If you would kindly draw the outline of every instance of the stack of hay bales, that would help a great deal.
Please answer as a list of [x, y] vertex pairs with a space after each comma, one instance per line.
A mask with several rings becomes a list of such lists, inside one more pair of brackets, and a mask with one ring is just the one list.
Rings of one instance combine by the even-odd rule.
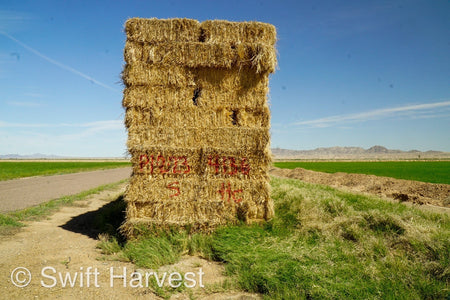
[[276, 31], [273, 25], [256, 22], [199, 21], [187, 19], [169, 19], [165, 20], [132, 18], [127, 21], [125, 27], [127, 38], [124, 54], [126, 64], [123, 72], [124, 92], [123, 105], [126, 110], [125, 124], [128, 130], [128, 149], [132, 157], [133, 173], [125, 195], [127, 214], [123, 228], [128, 236], [134, 236], [136, 228], [142, 226], [163, 229], [181, 227], [197, 231], [209, 232], [219, 225], [240, 221], [255, 222], [270, 219], [273, 215], [273, 205], [270, 196], [268, 171], [271, 161], [269, 128], [270, 124], [270, 112], [267, 104], [268, 76], [276, 67], [276, 57], [274, 45], [276, 41]]

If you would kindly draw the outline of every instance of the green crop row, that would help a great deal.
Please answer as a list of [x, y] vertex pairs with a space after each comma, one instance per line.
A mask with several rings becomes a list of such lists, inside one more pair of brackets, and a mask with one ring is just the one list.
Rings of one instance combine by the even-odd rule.
[[99, 169], [105, 169], [130, 166], [130, 162], [103, 162], [93, 161], [85, 162], [81, 161], [74, 162], [70, 161], [64, 162], [54, 162], [50, 161], [40, 162], [13, 162], [7, 161], [9, 162], [0, 162], [0, 180], [8, 180], [18, 178], [34, 176], [42, 176], [62, 174], [96, 170]]
[[316, 171], [330, 173], [342, 172], [349, 173], [368, 174], [373, 175], [390, 177], [400, 179], [413, 180], [434, 183], [439, 183], [450, 184], [450, 161], [394, 161], [372, 162], [304, 162], [275, 162], [274, 164], [276, 167], [289, 169], [300, 168]]

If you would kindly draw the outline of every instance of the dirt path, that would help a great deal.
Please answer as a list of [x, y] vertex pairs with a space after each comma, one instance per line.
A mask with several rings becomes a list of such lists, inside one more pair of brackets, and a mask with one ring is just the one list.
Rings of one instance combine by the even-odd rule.
[[[89, 227], [107, 206], [125, 190], [125, 183], [113, 190], [106, 190], [75, 203], [75, 206], [65, 207], [46, 220], [30, 223], [18, 233], [12, 236], [0, 237], [0, 299], [161, 299], [151, 290], [145, 287], [145, 280], [141, 281], [144, 287], [133, 287], [137, 284], [136, 277], [131, 275], [135, 272], [148, 273], [153, 270], [139, 270], [131, 263], [101, 260], [102, 256], [99, 249], [96, 249], [98, 232]], [[227, 292], [215, 293], [211, 290], [224, 279], [224, 267], [217, 263], [207, 261], [198, 257], [189, 257], [185, 257], [177, 264], [160, 268], [157, 273], [161, 281], [166, 271], [165, 287], [167, 286], [169, 275], [174, 271], [182, 273], [191, 272], [195, 273], [196, 285], [192, 288], [185, 288], [182, 293], [173, 293], [169, 299], [248, 299], [260, 299], [257, 295], [248, 294], [239, 292]], [[29, 269], [32, 279], [26, 287], [16, 287], [12, 280], [16, 280], [18, 284], [28, 282], [25, 273], [18, 273], [18, 267], [23, 267]], [[73, 288], [67, 280], [65, 288], [63, 283], [68, 273], [73, 283]], [[126, 287], [122, 278], [115, 278], [111, 276], [121, 276], [126, 273]], [[204, 273], [201, 282], [205, 287], [200, 287], [200, 271]], [[11, 275], [15, 269], [17, 276]], [[114, 281], [111, 287], [111, 277]], [[88, 277], [87, 272], [91, 273]]]
[[338, 188], [342, 188], [349, 191], [367, 193], [394, 199], [397, 200], [410, 202], [418, 204], [429, 204], [437, 206], [450, 207], [450, 185], [446, 184], [437, 184], [406, 180], [397, 179], [372, 175], [339, 173], [334, 174], [312, 171], [300, 168], [292, 169], [294, 170], [275, 168], [274, 166], [270, 171], [270, 175], [299, 179], [306, 182], [327, 185]]
[[0, 212], [7, 212], [25, 208], [34, 205], [67, 195], [77, 194], [85, 190], [89, 190], [98, 186], [115, 182], [128, 178], [131, 173], [131, 167], [120, 168], [85, 172], [50, 176], [31, 177], [5, 181], [0, 181]]

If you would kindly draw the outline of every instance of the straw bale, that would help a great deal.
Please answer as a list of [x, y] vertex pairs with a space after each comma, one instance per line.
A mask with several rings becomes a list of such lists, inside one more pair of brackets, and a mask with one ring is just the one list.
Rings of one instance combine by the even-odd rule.
[[273, 47], [262, 43], [242, 43], [235, 46], [231, 46], [227, 44], [191, 42], [187, 43], [162, 43], [153, 45], [149, 44], [142, 44], [135, 42], [127, 41], [125, 46], [124, 55], [125, 61], [130, 64], [137, 63], [184, 66], [195, 68], [201, 67], [218, 68], [247, 67], [254, 68], [257, 73], [274, 72], [277, 63], [275, 51]]
[[126, 86], [139, 85], [169, 86], [177, 86], [182, 87], [191, 86], [195, 86], [194, 75], [191, 69], [185, 67], [173, 66], [159, 66], [137, 63], [135, 64], [129, 64], [125, 65], [122, 75], [123, 81]]
[[153, 127], [163, 127], [170, 123], [172, 127], [185, 127], [194, 124], [198, 124], [198, 127], [204, 128], [213, 127], [231, 127], [235, 126], [257, 128], [269, 128], [270, 113], [267, 104], [260, 109], [244, 109], [222, 108], [213, 109], [202, 107], [187, 107], [182, 109], [170, 107], [169, 108], [155, 106], [151, 108], [131, 107], [126, 109], [125, 120], [125, 124], [128, 129], [136, 126], [145, 125]]
[[[251, 219], [264, 219], [269, 212], [267, 209], [267, 200], [270, 196], [270, 188], [266, 180], [246, 180], [231, 178], [208, 179], [198, 180], [198, 178], [156, 178], [145, 176], [133, 176], [127, 189], [125, 198], [128, 203], [140, 203], [140, 210], [133, 211], [134, 215], [131, 217], [145, 217], [154, 218], [157, 213], [163, 218], [174, 220], [182, 218], [197, 217], [202, 217], [199, 211], [192, 210], [191, 203], [199, 203], [203, 207], [208, 209], [212, 207], [223, 206], [231, 215], [235, 216], [243, 205], [248, 206], [244, 221], [251, 221]], [[170, 207], [179, 206], [184, 207], [181, 215], [171, 215], [169, 211], [162, 211], [156, 212], [155, 206], [163, 206], [170, 203]], [[227, 218], [225, 214], [221, 213], [214, 218]]]
[[197, 177], [202, 179], [213, 178], [224, 178], [247, 179], [268, 180], [268, 171], [271, 160], [270, 152], [266, 149], [265, 151], [256, 151], [252, 149], [248, 149], [248, 151], [238, 151], [234, 150], [222, 151], [212, 148], [180, 148], [158, 147], [144, 148], [141, 147], [129, 149], [133, 171], [133, 176], [148, 176], [154, 178], [180, 178]]
[[238, 93], [245, 93], [250, 89], [256, 92], [262, 92], [267, 93], [268, 89], [268, 79], [267, 75], [261, 74], [257, 74], [249, 68], [242, 68], [238, 70], [230, 69], [191, 68], [176, 66], [161, 66], [136, 62], [137, 63], [125, 65], [122, 76], [124, 82], [127, 87], [132, 85], [161, 86], [190, 87], [194, 86], [202, 89], [215, 91], [222, 90], [234, 90]]
[[265, 105], [259, 109], [248, 109], [238, 110], [237, 116], [238, 124], [244, 127], [255, 127], [270, 128], [270, 111], [268, 106]]
[[268, 91], [268, 78], [267, 74], [258, 74], [254, 72], [254, 70], [248, 68], [232, 69], [222, 69], [198, 68], [195, 73], [196, 77], [196, 84], [200, 87], [205, 90], [215, 91], [234, 90], [238, 93], [244, 93], [250, 90], [257, 92], [263, 92], [266, 94]]
[[166, 42], [171, 42], [175, 41], [180, 42], [197, 42], [201, 33], [200, 24], [197, 20], [187, 19], [167, 19], [163, 20], [154, 18], [150, 19], [137, 18], [133, 18], [126, 21], [125, 26], [125, 31], [127, 35], [127, 39], [132, 41], [153, 43]]
[[122, 105], [126, 109], [125, 124], [128, 130], [128, 150], [131, 155], [133, 173], [125, 195], [127, 206], [127, 217], [122, 229], [130, 238], [136, 231], [136, 225], [168, 229], [173, 226], [208, 232], [221, 225], [243, 221], [251, 223], [270, 219], [273, 215], [273, 204], [271, 199], [268, 171], [271, 162], [269, 129], [270, 123], [270, 112], [267, 104], [268, 76], [276, 67], [276, 55], [274, 47], [276, 40], [276, 30], [272, 25], [257, 22], [199, 21], [184, 19], [173, 19], [163, 20], [134, 18], [125, 23], [127, 40], [124, 51], [125, 65], [122, 76], [125, 87]]
[[[164, 201], [154, 195], [152, 191], [160, 192], [164, 186], [168, 181], [147, 180], [140, 180], [133, 185], [134, 189], [128, 190], [125, 198], [127, 202], [126, 222], [121, 228], [127, 236], [131, 237], [135, 235], [134, 230], [136, 226], [143, 225], [147, 227], [161, 229], [184, 228], [194, 231], [210, 232], [218, 226], [243, 221], [247, 223], [263, 222], [273, 217], [273, 204], [269, 197], [270, 191], [270, 186], [267, 181], [255, 182], [240, 182], [214, 180], [202, 183], [200, 187], [196, 182], [184, 179], [179, 182], [180, 191], [196, 191], [199, 196], [187, 199], [168, 200]], [[151, 194], [150, 199], [143, 203], [141, 193]], [[254, 189], [244, 194], [245, 189]], [[206, 184], [210, 187], [205, 189]], [[239, 187], [243, 189], [241, 193]], [[231, 191], [230, 195], [227, 190]], [[250, 197], [249, 193], [253, 193]]]
[[135, 147], [141, 146], [147, 148], [154, 146], [159, 146], [187, 148], [199, 147], [203, 145], [220, 149], [224, 151], [234, 149], [241, 151], [247, 149], [254, 149], [257, 151], [263, 151], [268, 147], [270, 139], [270, 135], [267, 129], [263, 128], [243, 128], [239, 127], [233, 128], [211, 128], [207, 129], [198, 127], [173, 128], [169, 127], [154, 127], [138, 126], [132, 130], [129, 128], [127, 145], [129, 149]]
[[200, 23], [196, 20], [188, 19], [155, 19], [131, 18], [125, 24], [125, 30], [128, 40], [150, 43], [185, 42], [226, 43], [233, 45], [241, 43], [265, 43], [273, 47], [276, 42], [276, 30], [274, 26], [270, 24], [259, 22], [233, 22], [222, 20], [210, 20]]
[[202, 161], [202, 151], [197, 148], [184, 148], [156, 147], [146, 148], [133, 148], [129, 149], [133, 171], [133, 176], [147, 175], [151, 177], [172, 178], [183, 178], [197, 176], [202, 173], [202, 166], [198, 163]]
[[202, 36], [201, 39], [207, 43], [228, 43], [232, 44], [245, 43], [265, 43], [273, 47], [276, 42], [276, 28], [270, 24], [258, 22], [233, 22], [222, 20], [209, 20], [201, 23]]
[[[227, 107], [231, 109], [261, 109], [267, 105], [266, 91], [267, 87], [262, 84], [258, 84], [256, 88], [247, 88], [239, 87], [218, 89], [218, 87], [213, 87], [212, 83], [197, 77], [199, 95], [196, 101], [196, 107], [220, 108]], [[192, 104], [192, 102], [188, 104]]]
[[131, 86], [125, 89], [122, 104], [124, 108], [138, 107], [144, 109], [150, 109], [154, 107], [164, 107], [169, 106], [175, 109], [182, 109], [186, 107], [193, 107], [194, 105], [192, 100], [196, 86], [177, 87], [160, 85], [139, 85], [137, 86]]
[[[209, 83], [206, 88], [191, 86], [184, 87], [162, 86], [132, 86], [125, 89], [122, 103], [125, 108], [136, 107], [149, 110], [155, 107], [170, 107], [171, 109], [183, 111], [186, 108], [202, 108], [221, 109], [226, 107], [232, 110], [237, 110], [241, 109], [250, 110], [257, 110], [261, 109], [265, 111], [268, 110], [266, 96], [266, 91], [267, 87], [261, 85], [261, 90], [247, 89], [224, 89], [212, 88], [212, 83]], [[193, 100], [196, 89], [198, 97], [195, 102]]]
[[158, 224], [170, 223], [174, 225], [202, 223], [208, 223], [212, 222], [218, 224], [223, 224], [233, 220], [234, 216], [231, 211], [224, 202], [214, 201], [182, 201], [178, 202], [172, 201], [167, 201], [163, 202], [155, 202], [150, 205], [144, 203], [134, 202], [127, 204], [136, 207], [132, 210], [138, 212], [133, 218], [144, 218], [152, 221]]

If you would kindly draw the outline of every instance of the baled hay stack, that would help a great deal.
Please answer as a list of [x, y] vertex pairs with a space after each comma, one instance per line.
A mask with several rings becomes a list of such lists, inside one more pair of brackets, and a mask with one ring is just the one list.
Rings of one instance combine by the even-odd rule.
[[273, 206], [270, 197], [268, 169], [271, 162], [269, 129], [270, 123], [270, 113], [267, 103], [268, 75], [275, 70], [276, 60], [274, 45], [276, 41], [276, 32], [273, 25], [255, 22], [206, 21], [200, 24], [197, 20], [179, 19], [158, 20], [133, 18], [127, 21], [125, 27], [127, 38], [124, 54], [126, 65], [123, 72], [125, 87], [123, 105], [126, 110], [125, 123], [128, 130], [128, 150], [132, 156], [133, 174], [125, 196], [127, 204], [127, 215], [123, 230], [130, 237], [135, 236], [138, 226], [166, 229], [175, 227], [208, 232], [220, 225], [242, 221], [249, 223], [267, 220], [273, 216]]

